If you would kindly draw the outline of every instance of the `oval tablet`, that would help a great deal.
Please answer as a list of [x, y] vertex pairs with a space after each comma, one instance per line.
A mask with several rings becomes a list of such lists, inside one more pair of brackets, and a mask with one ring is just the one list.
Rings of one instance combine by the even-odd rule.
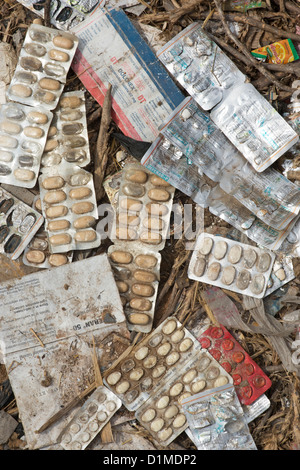
[[243, 266], [248, 269], [251, 269], [254, 265], [256, 261], [257, 257], [257, 254], [255, 250], [251, 248], [248, 248], [244, 250], [243, 257]]
[[229, 249], [228, 256], [228, 261], [233, 264], [235, 264], [239, 262], [242, 256], [243, 250], [241, 246], [239, 245], [234, 245]]
[[170, 351], [172, 347], [170, 343], [166, 342], [167, 343], [164, 343], [158, 347], [157, 352], [158, 355], [163, 356], [167, 355]]
[[155, 418], [151, 423], [150, 427], [153, 432], [158, 432], [163, 428], [164, 424], [164, 420], [161, 418]]
[[61, 217], [65, 216], [68, 212], [68, 208], [66, 206], [62, 205], [58, 205], [56, 206], [52, 206], [47, 208], [46, 211], [46, 217], [49, 218], [54, 218]]
[[78, 229], [82, 229], [91, 227], [95, 224], [96, 220], [93, 216], [84, 216], [77, 218], [73, 223], [74, 228]]
[[175, 397], [173, 396], [178, 396], [182, 391], [184, 387], [182, 383], [179, 382], [175, 384], [170, 388], [170, 396]]
[[262, 293], [264, 289], [265, 285], [265, 279], [263, 275], [261, 274], [257, 274], [255, 275], [254, 275], [251, 282], [250, 287], [251, 292], [255, 295], [258, 295]]
[[181, 341], [184, 338], [185, 334], [184, 330], [183, 329], [179, 329], [173, 333], [171, 337], [172, 342], [176, 344], [177, 343]]
[[148, 354], [149, 353], [149, 349], [145, 346], [142, 347], [136, 351], [135, 356], [135, 357], [137, 360], [141, 360], [145, 359], [145, 358]]
[[142, 270], [135, 270], [133, 273], [133, 275], [134, 279], [140, 282], [152, 283], [156, 281], [157, 280], [155, 274], [151, 272]]
[[66, 255], [57, 253], [58, 254], [51, 254], [48, 259], [50, 265], [56, 267], [64, 265], [68, 263], [68, 259]]
[[169, 396], [165, 395], [158, 399], [157, 403], [156, 401], [156, 406], [158, 409], [162, 409], [166, 407], [167, 406], [168, 406], [170, 400]]
[[150, 354], [143, 362], [143, 366], [148, 369], [151, 368], [152, 368], [156, 365], [157, 361], [157, 358], [155, 356], [151, 355]]
[[134, 283], [132, 286], [132, 292], [136, 295], [138, 295], [144, 297], [150, 297], [154, 295], [155, 291], [155, 289], [150, 285], [139, 283]]
[[157, 378], [164, 374], [166, 370], [166, 367], [162, 365], [158, 365], [160, 366], [155, 367], [153, 370], [152, 374], [153, 378]]
[[132, 309], [140, 311], [147, 311], [151, 310], [152, 306], [152, 302], [147, 299], [143, 298], [134, 298], [130, 300], [129, 305]]
[[179, 411], [178, 407], [175, 405], [170, 405], [166, 410], [164, 414], [165, 418], [170, 419], [171, 419], [177, 415]]
[[206, 261], [204, 257], [198, 257], [197, 261], [195, 262], [194, 269], [193, 271], [196, 276], [199, 277], [203, 276], [204, 273], [206, 268]]
[[45, 260], [45, 253], [39, 250], [31, 250], [27, 252], [25, 256], [26, 256], [27, 261], [30, 263], [36, 264], [40, 264], [44, 262]]
[[197, 374], [197, 370], [196, 369], [192, 369], [185, 374], [184, 375], [182, 379], [184, 383], [188, 384], [189, 383], [196, 378]]
[[110, 252], [110, 257], [113, 262], [123, 264], [127, 264], [131, 263], [133, 258], [132, 254], [125, 251], [118, 250], [111, 253]]
[[227, 250], [228, 247], [226, 242], [221, 240], [222, 241], [218, 241], [215, 243], [214, 252], [214, 257], [219, 260], [223, 259], [226, 254]]
[[74, 237], [75, 241], [81, 243], [90, 243], [96, 240], [97, 238], [97, 234], [95, 230], [82, 230], [78, 232], [77, 232]]
[[180, 413], [174, 420], [172, 424], [174, 425], [172, 426], [176, 429], [180, 428], [186, 424], [186, 418], [184, 414]]
[[48, 204], [54, 204], [65, 201], [67, 196], [66, 197], [66, 193], [62, 190], [54, 190], [46, 193], [44, 197], [44, 202]]
[[139, 369], [134, 369], [131, 371], [129, 376], [130, 380], [138, 381], [144, 374], [144, 372], [142, 368], [137, 368]]
[[127, 196], [138, 197], [142, 197], [145, 193], [145, 189], [142, 185], [135, 183], [127, 183], [123, 185], [123, 193]]
[[53, 37], [53, 44], [57, 47], [70, 50], [71, 49], [74, 47], [74, 41], [71, 39], [67, 37], [60, 35]]
[[94, 204], [90, 202], [86, 201], [87, 202], [80, 202], [73, 204], [73, 206], [71, 208], [72, 212], [76, 214], [82, 214], [93, 211], [94, 207]]
[[148, 177], [147, 173], [141, 170], [130, 169], [125, 172], [125, 178], [129, 181], [136, 183], [142, 184], [146, 182], [148, 178]]
[[116, 392], [119, 394], [121, 394], [126, 393], [130, 386], [130, 383], [127, 381], [123, 381], [116, 386]]
[[155, 267], [157, 263], [157, 259], [155, 256], [151, 255], [142, 254], [135, 257], [135, 264], [139, 267], [141, 268], [150, 269]]
[[210, 253], [213, 246], [213, 242], [212, 238], [208, 237], [204, 237], [201, 241], [198, 249], [201, 254], [203, 255], [207, 255]]
[[32, 181], [35, 177], [36, 176], [34, 172], [30, 170], [22, 169], [16, 169], [14, 172], [14, 174], [15, 178], [21, 181], [27, 182]]
[[193, 343], [192, 339], [188, 338], [186, 338], [180, 343], [179, 348], [180, 352], [185, 352], [191, 348], [193, 344]]
[[167, 335], [168, 335], [174, 332], [174, 331], [177, 327], [177, 322], [174, 320], [170, 320], [165, 323], [165, 324], [162, 328], [163, 333]]
[[155, 186], [163, 186], [168, 187], [171, 185], [168, 182], [161, 178], [156, 175], [151, 175], [150, 180], [151, 184]]
[[257, 270], [260, 272], [267, 272], [271, 264], [271, 257], [269, 253], [263, 253], [259, 255], [257, 262]]
[[23, 69], [31, 71], [37, 71], [41, 69], [42, 67], [42, 63], [39, 59], [32, 57], [22, 57], [20, 60], [20, 64]]
[[65, 52], [56, 49], [52, 49], [49, 51], [49, 55], [50, 59], [60, 62], [68, 62], [70, 58], [69, 56], [70, 55]]
[[18, 145], [18, 140], [8, 135], [0, 135], [0, 146], [6, 148], [16, 148]]
[[38, 127], [28, 126], [26, 127], [25, 127], [23, 131], [25, 136], [29, 137], [30, 138], [38, 139], [42, 138], [44, 134], [44, 130]]
[[160, 189], [156, 188], [154, 189], [150, 189], [148, 192], [148, 196], [151, 200], [159, 202], [167, 202], [170, 198], [170, 193], [167, 191], [163, 189]]
[[27, 115], [27, 119], [32, 123], [45, 125], [48, 121], [48, 117], [46, 114], [36, 111], [30, 111]]
[[168, 427], [168, 428], [162, 430], [158, 432], [158, 439], [163, 442], [164, 442], [171, 437], [173, 432], [171, 428], [172, 427]]
[[195, 381], [191, 386], [191, 389], [194, 394], [198, 393], [203, 390], [206, 386], [206, 381], [202, 379], [202, 380]]
[[214, 387], [219, 387], [225, 385], [229, 382], [229, 379], [225, 376], [221, 376], [217, 378], [214, 382]]
[[51, 176], [53, 177], [48, 177], [43, 180], [42, 183], [43, 188], [48, 190], [53, 189], [58, 189], [62, 188], [65, 182], [63, 178], [59, 176]]
[[21, 132], [22, 128], [19, 124], [9, 121], [2, 121], [0, 125], [0, 130], [8, 134], [18, 134]]
[[216, 262], [214, 262], [210, 264], [207, 270], [207, 276], [211, 281], [215, 281], [218, 277], [220, 273], [221, 267], [220, 263]]
[[142, 414], [141, 419], [142, 421], [147, 423], [151, 421], [155, 418], [156, 414], [156, 413], [155, 409], [151, 408], [149, 408]]
[[248, 271], [244, 270], [243, 270], [238, 273], [236, 281], [236, 285], [238, 289], [243, 290], [247, 289], [251, 280], [251, 275]]
[[71, 189], [69, 193], [69, 195], [71, 198], [72, 199], [83, 199], [91, 196], [92, 194], [92, 192], [90, 188], [88, 187], [78, 187], [80, 188]]
[[224, 267], [221, 279], [222, 282], [227, 285], [231, 285], [233, 282], [235, 278], [236, 270], [233, 266], [228, 266]]
[[166, 362], [169, 366], [174, 364], [179, 360], [180, 356], [178, 352], [174, 351], [173, 350], [166, 358]]
[[117, 371], [118, 372], [112, 372], [111, 375], [110, 373], [106, 379], [108, 384], [111, 385], [116, 385], [116, 383], [120, 380], [121, 376], [121, 373]]
[[82, 102], [81, 98], [77, 96], [65, 96], [61, 98], [59, 103], [61, 108], [72, 108], [72, 109], [76, 108], [80, 106]]
[[62, 234], [53, 235], [49, 238], [49, 242], [53, 245], [57, 246], [58, 245], [67, 245], [71, 243], [72, 239], [72, 238], [69, 234], [66, 233]]
[[128, 291], [129, 287], [127, 283], [123, 281], [116, 281], [116, 284], [118, 289], [120, 293], [126, 293]]
[[120, 206], [122, 209], [126, 209], [131, 211], [138, 212], [142, 209], [143, 204], [140, 201], [133, 199], [125, 197], [123, 198], [124, 197], [120, 198]]

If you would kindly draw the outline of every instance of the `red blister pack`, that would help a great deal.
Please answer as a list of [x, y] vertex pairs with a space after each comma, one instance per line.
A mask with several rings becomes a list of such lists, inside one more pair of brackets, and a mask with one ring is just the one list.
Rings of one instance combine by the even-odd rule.
[[210, 327], [197, 338], [203, 348], [207, 349], [209, 352], [232, 377], [235, 388], [240, 401], [244, 405], [249, 405], [252, 403], [268, 389], [272, 386], [272, 382], [257, 364], [253, 361], [249, 355], [223, 325]]

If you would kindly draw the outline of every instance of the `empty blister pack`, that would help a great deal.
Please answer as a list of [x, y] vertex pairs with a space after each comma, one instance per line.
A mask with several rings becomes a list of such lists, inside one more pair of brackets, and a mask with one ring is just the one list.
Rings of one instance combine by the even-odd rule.
[[155, 308], [155, 303], [159, 284], [161, 256], [159, 253], [144, 249], [138, 251], [134, 246], [130, 247], [126, 246], [124, 249], [119, 245], [117, 246], [113, 245], [108, 248], [108, 254], [114, 276], [119, 292], [128, 324], [129, 330], [136, 330], [148, 333], [151, 331]]
[[211, 109], [219, 103], [235, 88], [238, 83], [243, 83], [246, 78], [236, 66], [216, 44], [207, 37], [200, 23], [193, 23], [178, 34], [159, 50], [157, 55], [160, 60], [174, 77], [186, 90], [205, 111]]
[[45, 145], [49, 128], [52, 120], [53, 114], [41, 107], [34, 108], [17, 103], [10, 102], [1, 106], [0, 113], [0, 182], [17, 186], [31, 188], [35, 186], [39, 172], [41, 159]]
[[38, 212], [2, 188], [0, 188], [0, 252], [13, 260], [18, 258], [22, 253], [30, 241], [44, 222], [44, 217]]
[[121, 400], [108, 389], [104, 386], [99, 386], [85, 402], [81, 408], [77, 412], [68, 425], [61, 434], [58, 440], [59, 442], [65, 450], [84, 450], [96, 436], [121, 406], [122, 404]]
[[71, 262], [73, 254], [72, 252], [66, 253], [51, 253], [49, 247], [49, 243], [47, 233], [45, 230], [39, 230], [27, 246], [24, 251], [22, 260], [25, 265], [34, 267], [47, 269], [49, 268], [61, 266]]
[[227, 137], [252, 165], [256, 171], [261, 172], [267, 168], [289, 149], [299, 140], [299, 136], [287, 122], [263, 96], [257, 91], [251, 83], [246, 83], [235, 87], [234, 94], [227, 97], [216, 107], [210, 113], [211, 118]]
[[90, 161], [90, 152], [87, 126], [85, 100], [85, 95], [84, 91], [75, 91], [73, 92], [67, 92], [63, 93], [55, 110], [53, 119], [45, 147], [41, 163], [43, 167], [49, 167], [56, 166], [64, 162], [82, 167], [85, 167]]
[[201, 171], [214, 181], [220, 181], [223, 171], [232, 161], [236, 153], [238, 153], [236, 149], [209, 117], [209, 113], [203, 111], [195, 101], [191, 97], [187, 97], [173, 112], [166, 123], [160, 127], [160, 133], [196, 165], [201, 169]]
[[182, 402], [182, 407], [186, 416], [193, 439], [198, 449], [205, 450], [257, 450], [255, 443], [250, 433], [249, 428], [240, 403], [233, 386], [229, 385], [218, 387], [204, 393], [200, 393]]
[[128, 355], [124, 357], [105, 373], [104, 382], [110, 389], [119, 396], [126, 408], [132, 411], [136, 411], [150, 399], [158, 399], [161, 395], [162, 386], [169, 388], [178, 381], [178, 378], [189, 372], [191, 373], [183, 379], [182, 385], [174, 388], [172, 393], [179, 392], [176, 396], [178, 400], [182, 399], [182, 394], [187, 393], [191, 394], [221, 382], [232, 383], [231, 377], [214, 359], [209, 353], [202, 349], [200, 344], [196, 339], [174, 316], [166, 320], [134, 347]]
[[196, 242], [195, 248], [188, 269], [188, 278], [213, 285], [257, 298], [262, 298], [265, 293], [272, 269], [275, 257], [275, 253], [225, 238], [205, 233], [201, 233]]
[[60, 97], [78, 44], [78, 40], [75, 35], [40, 25], [35, 24], [31, 24], [27, 31], [25, 39], [21, 49], [17, 66], [11, 82], [7, 91], [7, 96], [10, 100], [15, 101], [32, 106], [42, 106], [48, 110], [52, 110], [56, 107]]
[[122, 241], [130, 244], [134, 242], [135, 246], [141, 248], [146, 247], [156, 251], [162, 250], [165, 244], [169, 229], [169, 225], [174, 193], [174, 189], [169, 183], [153, 174], [138, 163], [126, 165], [124, 168], [119, 192], [115, 223], [112, 229], [111, 238], [115, 243]]
[[96, 231], [94, 226], [98, 217], [97, 206], [92, 174], [76, 166], [62, 165], [45, 169], [39, 178], [40, 193], [42, 208], [45, 219], [45, 230], [47, 231], [50, 248], [51, 253], [57, 253], [68, 252], [73, 250], [94, 248], [99, 246], [101, 242], [100, 236]]
[[272, 386], [271, 381], [258, 365], [252, 360], [250, 356], [222, 324], [218, 326], [211, 326], [197, 338], [203, 348], [208, 350], [209, 352], [232, 377], [236, 392], [240, 401], [244, 405], [248, 405], [252, 403], [267, 390]]

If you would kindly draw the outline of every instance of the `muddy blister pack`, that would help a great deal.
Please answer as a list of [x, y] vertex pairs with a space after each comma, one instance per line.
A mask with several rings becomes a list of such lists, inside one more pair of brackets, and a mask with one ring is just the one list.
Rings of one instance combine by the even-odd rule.
[[45, 168], [39, 178], [40, 194], [42, 209], [45, 219], [45, 229], [48, 234], [49, 245], [51, 253], [59, 253], [68, 252], [74, 250], [95, 248], [99, 246], [101, 242], [100, 236], [96, 231], [94, 226], [98, 217], [97, 206], [92, 174], [77, 166], [60, 165], [56, 167]]
[[10, 102], [1, 106], [0, 113], [0, 182], [3, 183], [22, 187], [31, 188], [35, 186], [39, 174], [41, 159], [46, 142], [48, 131], [53, 117], [52, 113], [41, 107], [33, 108], [29, 106], [16, 103]]
[[124, 356], [104, 374], [104, 382], [122, 401], [126, 408], [136, 412], [136, 417], [160, 444], [167, 445], [187, 428], [187, 422], [181, 410], [181, 401], [185, 398], [204, 390], [232, 382], [232, 378], [207, 351], [203, 349], [197, 340], [174, 316], [167, 319], [132, 349], [128, 355]]
[[90, 152], [86, 116], [85, 95], [85, 91], [75, 91], [73, 92], [67, 92], [63, 93], [59, 101], [58, 105], [53, 114], [53, 118], [46, 143], [41, 163], [42, 167], [50, 167], [59, 165], [63, 162], [84, 167], [90, 163]]
[[121, 406], [122, 404], [121, 400], [105, 386], [99, 386], [85, 402], [72, 419], [71, 421], [58, 438], [58, 441], [65, 450], [84, 450], [109, 421], [111, 418]]
[[[127, 299], [125, 306], [125, 313], [128, 319], [128, 327], [132, 330], [148, 333], [152, 326], [159, 276], [160, 257], [159, 252], [164, 247], [168, 233], [174, 193], [174, 188], [166, 181], [148, 171], [138, 163], [130, 164], [124, 166], [119, 192], [115, 217], [110, 237], [114, 243], [114, 247], [110, 249], [112, 262], [116, 270], [118, 263], [117, 278], [120, 294]], [[122, 267], [122, 260], [130, 260], [129, 265], [134, 259], [132, 269]], [[143, 259], [142, 255], [149, 260], [141, 265], [136, 265], [136, 259]], [[119, 252], [119, 257], [115, 254]]]
[[275, 254], [270, 251], [262, 249], [232, 240], [228, 238], [216, 236], [206, 233], [201, 233], [196, 242], [195, 248], [188, 269], [188, 278], [223, 288], [257, 298], [262, 298], [265, 293], [275, 259]]
[[256, 445], [250, 433], [248, 425], [240, 402], [235, 391], [234, 386], [226, 385], [204, 392], [200, 393], [182, 402], [182, 408], [189, 424], [189, 428], [198, 450], [257, 450]]
[[47, 269], [49, 268], [61, 266], [68, 263], [72, 262], [73, 252], [65, 253], [54, 253], [52, 254], [49, 248], [49, 244], [47, 232], [41, 228], [36, 234], [25, 249], [23, 255], [22, 260], [25, 265], [30, 266]]
[[197, 338], [204, 349], [207, 349], [210, 353], [232, 377], [236, 392], [240, 401], [244, 405], [250, 405], [267, 390], [271, 387], [272, 383], [268, 377], [238, 342], [222, 324], [217, 326], [211, 326]]
[[235, 87], [235, 91], [234, 95], [229, 96], [211, 111], [211, 118], [227, 137], [250, 163], [257, 172], [261, 172], [265, 170], [294, 145], [299, 140], [299, 136], [295, 131], [288, 123], [262, 95], [257, 91], [251, 83], [246, 83]]
[[159, 50], [157, 55], [160, 60], [174, 77], [186, 90], [204, 110], [210, 110], [224, 99], [231, 91], [235, 89], [236, 85], [245, 81], [246, 77], [216, 44], [207, 37], [203, 30], [201, 23], [193, 23], [178, 34]]
[[18, 63], [11, 82], [7, 91], [7, 96], [10, 100], [15, 101], [32, 106], [42, 106], [48, 110], [52, 110], [56, 107], [62, 92], [78, 44], [78, 40], [75, 35], [65, 32], [35, 24], [31, 24], [28, 29], [19, 57]]
[[[86, 15], [92, 12], [102, 0], [50, 0], [50, 22], [59, 29], [68, 30], [85, 19]], [[46, 0], [18, 0], [19, 2], [42, 18], [44, 17], [44, 11]]]
[[0, 252], [12, 259], [17, 259], [22, 253], [30, 241], [44, 222], [44, 217], [39, 213], [26, 204], [21, 201], [2, 188], [0, 188]]
[[167, 122], [159, 129], [161, 134], [177, 149], [177, 156], [179, 150], [196, 165], [200, 168], [200, 170], [215, 182], [220, 181], [223, 171], [232, 161], [237, 151], [236, 149], [210, 118], [209, 113], [205, 112], [191, 97], [187, 97], [171, 114]]

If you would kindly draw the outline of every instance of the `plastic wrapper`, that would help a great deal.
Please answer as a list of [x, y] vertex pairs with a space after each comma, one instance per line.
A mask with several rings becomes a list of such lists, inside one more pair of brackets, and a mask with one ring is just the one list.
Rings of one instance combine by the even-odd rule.
[[7, 96], [10, 100], [31, 106], [42, 106], [46, 109], [51, 110], [55, 109], [61, 96], [66, 79], [78, 44], [78, 40], [76, 36], [67, 32], [62, 32], [55, 29], [35, 24], [31, 24], [28, 29], [20, 52], [17, 66], [11, 82], [7, 91]]
[[213, 285], [256, 298], [262, 298], [265, 293], [275, 257], [274, 253], [262, 249], [225, 238], [205, 233], [201, 233], [196, 242], [195, 248], [191, 258], [188, 270], [188, 278]]
[[33, 108], [28, 106], [10, 102], [1, 106], [0, 113], [0, 182], [7, 184], [23, 187], [31, 188], [35, 186], [39, 172], [41, 159], [47, 138], [48, 131], [52, 120], [53, 114], [42, 107]]
[[175, 317], [169, 317], [132, 349], [130, 353], [117, 362], [104, 376], [104, 382], [122, 401], [125, 407], [136, 412], [136, 417], [160, 444], [167, 445], [175, 439], [187, 426], [186, 418], [180, 411], [180, 404], [184, 397], [190, 396], [201, 390], [206, 390], [218, 385], [232, 383], [231, 377], [208, 352], [202, 349], [199, 343]]
[[228, 385], [215, 388], [210, 391], [198, 394], [190, 398], [182, 401], [182, 407], [187, 418], [193, 438], [198, 450], [257, 450], [255, 443], [251, 435], [240, 403], [233, 386]]
[[261, 60], [265, 60], [269, 63], [282, 64], [287, 64], [299, 59], [299, 56], [295, 47], [291, 39], [283, 39], [285, 40], [278, 41], [271, 44], [251, 51], [251, 54], [255, 57]]
[[19, 257], [44, 222], [43, 216], [38, 212], [2, 188], [0, 188], [0, 252], [13, 260]]

